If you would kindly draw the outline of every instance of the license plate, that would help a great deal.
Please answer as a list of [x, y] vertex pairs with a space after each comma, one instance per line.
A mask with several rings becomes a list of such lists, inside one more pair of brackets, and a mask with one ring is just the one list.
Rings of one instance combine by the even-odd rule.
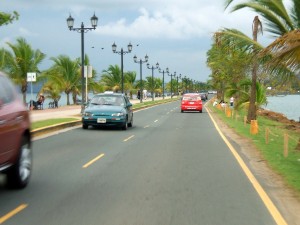
[[189, 104], [194, 104], [194, 102], [189, 102]]
[[98, 118], [97, 121], [97, 123], [106, 123], [106, 118]]

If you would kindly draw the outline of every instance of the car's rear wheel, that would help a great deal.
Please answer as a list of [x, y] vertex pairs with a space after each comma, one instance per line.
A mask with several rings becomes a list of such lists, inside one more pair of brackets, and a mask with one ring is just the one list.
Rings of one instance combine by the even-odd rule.
[[181, 114], [182, 113], [185, 111], [181, 110]]
[[202, 113], [202, 110], [201, 110], [198, 112]]
[[32, 154], [31, 145], [29, 140], [27, 137], [23, 137], [21, 143], [20, 150], [16, 164], [10, 168], [7, 172], [7, 183], [8, 187], [13, 188], [22, 188], [26, 187], [29, 181], [31, 175], [32, 169]]

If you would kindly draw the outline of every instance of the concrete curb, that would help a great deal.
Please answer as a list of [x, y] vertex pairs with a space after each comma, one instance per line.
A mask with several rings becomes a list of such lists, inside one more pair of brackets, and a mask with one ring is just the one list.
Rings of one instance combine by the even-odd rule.
[[74, 126], [81, 125], [81, 120], [77, 120], [75, 121], [69, 122], [57, 124], [50, 126], [37, 129], [31, 131], [31, 133], [32, 137], [36, 137], [41, 135], [56, 131], [66, 128], [72, 127]]

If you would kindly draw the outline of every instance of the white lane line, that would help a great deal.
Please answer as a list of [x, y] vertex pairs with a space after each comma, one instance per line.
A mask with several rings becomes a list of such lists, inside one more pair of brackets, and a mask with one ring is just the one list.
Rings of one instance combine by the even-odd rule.
[[133, 138], [135, 135], [133, 135], [123, 140], [123, 142], [125, 142]]

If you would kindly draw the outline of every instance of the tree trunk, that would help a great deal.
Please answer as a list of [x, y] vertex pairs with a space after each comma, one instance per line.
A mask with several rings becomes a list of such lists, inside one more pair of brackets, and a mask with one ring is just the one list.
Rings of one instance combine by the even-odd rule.
[[[257, 56], [257, 49], [255, 49], [253, 50], [254, 58], [252, 72], [252, 80], [250, 96], [248, 113], [247, 118], [247, 122], [250, 123], [252, 119], [253, 120], [256, 120], [256, 89], [257, 73], [258, 67]], [[259, 20], [258, 16], [255, 16], [253, 23], [253, 40], [256, 41], [257, 41], [257, 37], [259, 28], [260, 25], [261, 27], [261, 23]]]

